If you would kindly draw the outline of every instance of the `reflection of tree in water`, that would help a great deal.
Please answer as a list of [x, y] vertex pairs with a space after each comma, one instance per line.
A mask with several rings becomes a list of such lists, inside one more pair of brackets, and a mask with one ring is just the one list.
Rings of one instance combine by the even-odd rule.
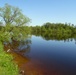
[[74, 40], [76, 44], [76, 35], [74, 33], [73, 35], [69, 34], [59, 34], [47, 33], [46, 32], [42, 33], [38, 34], [40, 33], [34, 33], [35, 36], [40, 36], [45, 40], [50, 41], [48, 40], [53, 40], [60, 41], [69, 42]]
[[17, 64], [18, 65], [20, 70], [24, 72], [26, 71], [25, 64], [30, 61], [30, 57], [28, 55], [29, 51], [30, 53], [30, 48], [31, 40], [32, 39], [28, 38], [22, 41], [11, 40], [10, 44], [9, 42], [4, 42], [4, 50], [8, 52], [9, 54], [13, 55], [13, 59]]
[[12, 40], [11, 43], [4, 43], [7, 48], [7, 51], [9, 49], [19, 54], [24, 56], [28, 53], [30, 52], [30, 48], [31, 40], [29, 39], [25, 39], [27, 40], [20, 41]]

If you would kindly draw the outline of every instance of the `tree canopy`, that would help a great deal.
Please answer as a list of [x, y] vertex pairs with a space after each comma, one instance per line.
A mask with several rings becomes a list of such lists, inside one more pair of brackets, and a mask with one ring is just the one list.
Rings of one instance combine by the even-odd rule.
[[17, 7], [12, 6], [8, 4], [5, 4], [4, 7], [0, 7], [0, 18], [1, 22], [2, 22], [6, 25], [12, 25], [21, 26], [26, 24], [31, 20], [23, 14], [22, 15], [22, 11]]

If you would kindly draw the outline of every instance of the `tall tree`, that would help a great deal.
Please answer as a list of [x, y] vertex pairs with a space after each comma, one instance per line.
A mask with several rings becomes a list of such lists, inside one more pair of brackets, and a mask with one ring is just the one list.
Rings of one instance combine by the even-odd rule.
[[5, 25], [13, 25], [20, 26], [24, 25], [30, 21], [30, 19], [24, 15], [23, 15], [21, 10], [19, 8], [12, 6], [8, 4], [4, 4], [6, 5], [4, 7], [0, 7], [0, 19], [1, 19], [4, 24], [5, 22]]

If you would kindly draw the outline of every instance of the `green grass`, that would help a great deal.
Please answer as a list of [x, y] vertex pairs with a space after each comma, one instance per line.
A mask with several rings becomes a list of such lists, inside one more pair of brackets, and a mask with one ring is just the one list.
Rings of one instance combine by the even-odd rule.
[[5, 54], [7, 53], [3, 51], [3, 46], [1, 42], [0, 43], [0, 75], [18, 75], [19, 73], [18, 67], [13, 61], [12, 62], [13, 58], [11, 55], [7, 54]]

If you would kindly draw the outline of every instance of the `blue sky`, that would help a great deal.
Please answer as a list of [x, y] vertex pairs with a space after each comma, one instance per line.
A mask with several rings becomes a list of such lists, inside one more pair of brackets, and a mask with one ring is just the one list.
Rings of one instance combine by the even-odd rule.
[[76, 0], [0, 0], [0, 6], [4, 6], [5, 3], [7, 3], [11, 5], [19, 7], [21, 10], [22, 8], [23, 13], [30, 18], [32, 23], [29, 24], [32, 25], [34, 26], [37, 25], [41, 25], [47, 22], [56, 23], [60, 23], [58, 22], [62, 23], [66, 23], [64, 22], [71, 23], [72, 23], [76, 25]]

